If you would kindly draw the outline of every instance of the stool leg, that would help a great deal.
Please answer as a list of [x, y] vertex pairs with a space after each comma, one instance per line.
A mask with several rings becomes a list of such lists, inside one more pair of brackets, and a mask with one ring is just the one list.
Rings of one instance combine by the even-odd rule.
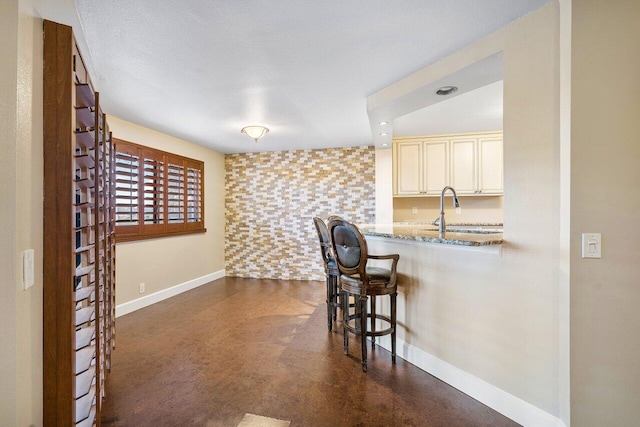
[[349, 311], [349, 294], [343, 291], [342, 301], [343, 305], [342, 309], [343, 313], [343, 346], [344, 354], [347, 355], [348, 353], [348, 345], [349, 347], [348, 338], [348, 330], [347, 330]]
[[391, 336], [392, 344], [391, 342], [392, 350], [392, 363], [395, 364], [396, 358], [396, 308], [397, 293], [391, 294], [391, 320], [392, 332]]
[[332, 305], [333, 321], [337, 321], [337, 314], [339, 302], [340, 294], [339, 286], [338, 281], [338, 277], [336, 276], [332, 276], [332, 282], [333, 296]]
[[326, 304], [327, 303], [328, 325], [328, 331], [331, 332], [332, 330], [332, 305], [331, 303], [333, 299], [332, 294], [332, 283], [331, 276], [327, 274], [326, 278], [327, 292]]
[[360, 296], [360, 328], [359, 328], [361, 336], [362, 360], [362, 368], [363, 372], [367, 372], [367, 346], [366, 342], [367, 330], [367, 296]]
[[[371, 321], [371, 332], [375, 333], [376, 331], [376, 296], [371, 296], [370, 301], [371, 299], [371, 317], [370, 315]], [[375, 335], [371, 335], [371, 348], [375, 350]]]

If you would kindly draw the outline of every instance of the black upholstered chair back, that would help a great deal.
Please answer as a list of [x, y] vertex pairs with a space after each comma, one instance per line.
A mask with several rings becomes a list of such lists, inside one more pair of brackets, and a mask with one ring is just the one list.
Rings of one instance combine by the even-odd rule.
[[329, 231], [331, 238], [333, 249], [340, 272], [347, 275], [360, 274], [366, 277], [366, 269], [368, 249], [366, 241], [357, 226], [341, 218], [333, 217], [329, 219]]

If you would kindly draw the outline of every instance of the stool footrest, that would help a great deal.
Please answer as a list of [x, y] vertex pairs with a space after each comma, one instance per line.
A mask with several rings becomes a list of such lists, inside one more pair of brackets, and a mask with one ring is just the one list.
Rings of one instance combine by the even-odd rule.
[[[393, 333], [395, 328], [393, 326], [390, 317], [385, 315], [380, 314], [376, 314], [375, 318], [386, 322], [390, 325], [387, 329], [377, 330], [374, 332], [367, 330], [365, 336], [380, 336], [387, 335]], [[347, 322], [345, 326], [348, 331], [357, 335], [361, 334], [360, 328], [358, 328], [349, 324], [351, 321], [360, 320], [360, 315], [352, 314], [347, 317]], [[372, 318], [371, 313], [367, 313], [367, 317], [370, 321]]]

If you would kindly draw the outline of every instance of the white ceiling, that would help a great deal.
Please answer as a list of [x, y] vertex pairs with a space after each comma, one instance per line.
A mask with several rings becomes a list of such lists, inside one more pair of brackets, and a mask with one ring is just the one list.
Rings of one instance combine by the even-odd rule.
[[[370, 145], [373, 141], [366, 103], [367, 96], [424, 67], [545, 4], [549, 0], [383, 0], [330, 2], [313, 0], [226, 0], [173, 0], [105, 1], [75, 0], [94, 68], [93, 79], [101, 94], [102, 105], [107, 113], [225, 153]], [[242, 126], [262, 123], [272, 131], [257, 143], [240, 133]], [[403, 118], [394, 121], [394, 127], [403, 122]]]

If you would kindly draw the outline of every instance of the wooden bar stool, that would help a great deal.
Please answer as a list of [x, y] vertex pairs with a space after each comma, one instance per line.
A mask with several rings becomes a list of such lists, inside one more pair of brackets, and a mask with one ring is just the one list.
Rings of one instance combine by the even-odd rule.
[[325, 273], [326, 278], [327, 294], [326, 300], [327, 310], [328, 330], [332, 331], [333, 322], [337, 320], [337, 309], [341, 304], [339, 300], [339, 271], [333, 253], [328, 230], [326, 225], [322, 219], [314, 216], [313, 220], [318, 235]]
[[[331, 217], [329, 221], [328, 227], [334, 255], [340, 274], [340, 287], [343, 297], [344, 352], [348, 355], [348, 331], [360, 336], [362, 352], [362, 371], [367, 372], [367, 353], [366, 336], [372, 337], [372, 348], [375, 348], [375, 337], [391, 334], [392, 362], [395, 363], [396, 353], [396, 322], [397, 276], [396, 271], [399, 255], [369, 255], [366, 240], [357, 226], [341, 218]], [[390, 295], [391, 312], [389, 317], [376, 312], [376, 297]], [[391, 261], [391, 269], [369, 266], [366, 264], [370, 259]], [[349, 294], [355, 298], [355, 313], [349, 314], [349, 306], [344, 302], [348, 300]], [[376, 319], [385, 323], [389, 326], [381, 330], [376, 330]], [[367, 313], [367, 301], [371, 297], [371, 313]], [[370, 324], [367, 328], [368, 319]]]

